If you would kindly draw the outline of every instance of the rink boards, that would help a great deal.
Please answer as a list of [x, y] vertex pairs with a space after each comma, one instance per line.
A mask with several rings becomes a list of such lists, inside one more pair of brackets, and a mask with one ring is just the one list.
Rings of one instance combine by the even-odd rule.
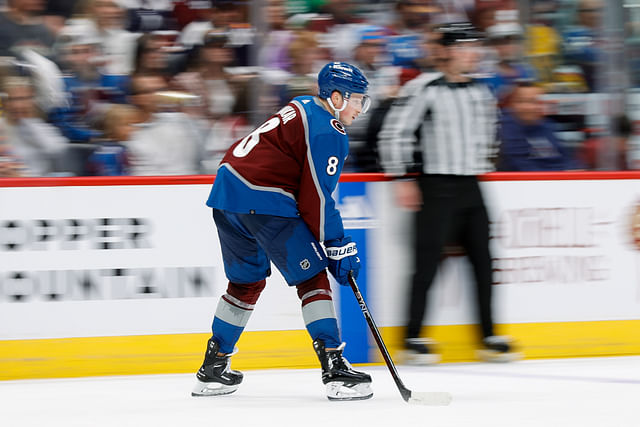
[[[0, 179], [0, 379], [195, 371], [199, 366], [218, 298], [227, 287], [210, 210], [204, 205], [213, 177]], [[490, 174], [482, 180], [490, 212], [495, 275], [495, 318], [499, 333], [513, 336], [527, 358], [640, 354], [640, 200], [640, 173], [566, 173], [558, 174]], [[345, 175], [336, 195], [348, 232], [357, 240], [365, 267], [358, 282], [393, 354], [397, 348], [404, 318], [406, 286], [411, 268], [409, 253], [411, 216], [394, 206], [391, 184], [378, 175]], [[317, 366], [302, 320], [297, 297], [275, 270], [239, 343], [233, 366], [240, 369]], [[455, 254], [445, 259], [432, 294], [426, 332], [439, 341], [444, 361], [473, 361], [477, 341], [470, 272], [463, 255]], [[367, 339], [367, 327], [349, 288], [334, 285], [334, 295], [350, 361], [357, 363], [378, 362], [375, 344]]]

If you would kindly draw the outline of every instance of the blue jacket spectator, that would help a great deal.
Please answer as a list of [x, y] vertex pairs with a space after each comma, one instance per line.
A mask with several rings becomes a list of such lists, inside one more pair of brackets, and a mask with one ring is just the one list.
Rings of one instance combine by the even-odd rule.
[[60, 129], [65, 137], [74, 142], [88, 142], [93, 138], [100, 136], [101, 132], [92, 127], [90, 116], [93, 106], [97, 103], [115, 103], [122, 104], [126, 103], [126, 97], [129, 90], [129, 76], [123, 75], [98, 75], [96, 79], [91, 82], [82, 80], [76, 76], [64, 76], [65, 91], [68, 95], [68, 105], [50, 110], [49, 117], [50, 121]]
[[130, 173], [129, 154], [125, 145], [130, 140], [135, 129], [135, 124], [139, 119], [139, 115], [137, 109], [129, 105], [113, 104], [106, 112], [104, 116], [104, 139], [97, 141], [95, 150], [87, 157], [86, 171], [89, 175], [112, 176], [128, 175]]
[[544, 117], [543, 101], [539, 98], [543, 90], [530, 84], [519, 84], [509, 96], [507, 107], [503, 112], [499, 134], [500, 140], [500, 152], [497, 169], [501, 171], [559, 171], [579, 168], [577, 162], [573, 159], [569, 151], [555, 135], [553, 123]]
[[562, 34], [563, 40], [563, 51], [565, 63], [579, 66], [582, 70], [590, 90], [596, 90], [596, 77], [598, 61], [604, 60], [603, 41], [598, 36], [602, 24], [603, 14], [603, 5], [601, 0], [579, 0], [577, 7], [577, 24], [566, 29]]
[[49, 120], [58, 127], [71, 142], [87, 142], [101, 135], [96, 125], [103, 114], [107, 104], [118, 103], [126, 103], [129, 90], [129, 75], [106, 74], [102, 72], [100, 51], [95, 39], [85, 38], [83, 34], [70, 32], [62, 35], [58, 42], [58, 62], [64, 74], [63, 79], [66, 103], [49, 111]]
[[520, 24], [513, 22], [495, 24], [487, 29], [488, 45], [495, 58], [488, 59], [488, 63], [495, 62], [489, 66], [487, 70], [482, 70], [490, 75], [484, 80], [490, 87], [501, 104], [504, 98], [513, 88], [517, 83], [527, 81], [534, 81], [536, 78], [535, 70], [527, 63], [523, 60], [523, 52], [524, 48], [523, 39], [523, 31]]

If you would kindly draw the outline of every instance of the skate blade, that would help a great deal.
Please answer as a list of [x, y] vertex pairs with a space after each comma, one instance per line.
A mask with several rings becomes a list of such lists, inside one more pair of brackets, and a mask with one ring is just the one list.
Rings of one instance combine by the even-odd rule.
[[481, 349], [476, 351], [477, 357], [481, 360], [488, 362], [501, 363], [506, 363], [516, 361], [522, 359], [522, 354], [517, 352], [510, 352], [506, 353], [498, 352], [494, 350]]
[[207, 383], [197, 380], [196, 384], [192, 390], [191, 395], [196, 397], [205, 396], [210, 396], [225, 395], [230, 394], [234, 392], [238, 389], [239, 385], [225, 385], [220, 383], [210, 382], [212, 383]]
[[426, 354], [420, 354], [408, 351], [404, 351], [399, 355], [401, 360], [405, 365], [420, 366], [424, 366], [433, 365], [439, 363], [441, 359], [441, 355], [432, 353]]
[[334, 381], [326, 384], [326, 391], [328, 400], [337, 401], [361, 400], [370, 399], [373, 395], [373, 392], [370, 386], [370, 383], [362, 383], [350, 385], [345, 385], [345, 383], [341, 381]]

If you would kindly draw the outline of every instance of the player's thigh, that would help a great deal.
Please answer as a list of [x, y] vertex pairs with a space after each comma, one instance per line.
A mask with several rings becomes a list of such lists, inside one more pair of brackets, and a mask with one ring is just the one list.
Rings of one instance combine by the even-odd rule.
[[237, 214], [214, 209], [213, 214], [218, 233], [226, 276], [232, 282], [240, 284], [257, 282], [270, 275], [270, 262], [265, 252], [251, 233], [242, 223]]
[[304, 221], [299, 218], [280, 217], [264, 215], [244, 215], [243, 220], [267, 255], [283, 275], [289, 285], [296, 285], [310, 279], [326, 268], [327, 260], [324, 252], [320, 244], [313, 235]]

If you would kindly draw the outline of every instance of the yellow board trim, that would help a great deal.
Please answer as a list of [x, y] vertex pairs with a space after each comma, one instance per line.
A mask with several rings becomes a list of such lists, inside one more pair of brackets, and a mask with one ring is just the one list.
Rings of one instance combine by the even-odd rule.
[[[195, 372], [201, 363], [209, 334], [173, 334], [161, 335], [16, 340], [0, 341], [0, 380], [118, 375], [181, 373]], [[511, 336], [526, 359], [545, 358], [600, 356], [640, 355], [640, 320], [561, 322], [497, 325], [498, 333]], [[309, 336], [305, 330], [275, 331], [245, 332], [238, 343], [239, 353], [233, 357], [233, 368], [242, 370], [281, 368], [318, 368], [319, 364], [312, 349]], [[475, 351], [478, 347], [477, 327], [473, 325], [428, 326], [426, 333], [440, 343], [438, 349], [444, 362], [466, 362], [476, 360]], [[381, 331], [390, 352], [395, 356], [400, 346], [402, 329], [398, 327], [386, 327]], [[372, 341], [371, 360], [380, 360], [377, 348]]]

